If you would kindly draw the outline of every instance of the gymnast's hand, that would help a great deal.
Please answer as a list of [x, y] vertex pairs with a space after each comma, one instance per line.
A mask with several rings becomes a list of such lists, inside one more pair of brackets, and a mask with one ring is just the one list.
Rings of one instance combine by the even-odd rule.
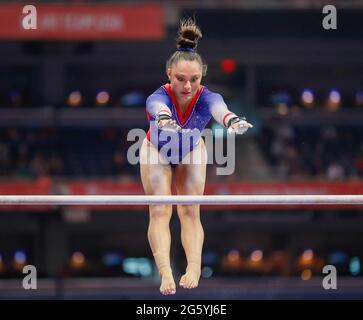
[[181, 127], [177, 124], [175, 120], [171, 119], [172, 118], [168, 115], [163, 114], [163, 115], [158, 116], [156, 119], [157, 124], [160, 129], [166, 131], [173, 131], [173, 132], [182, 130], [181, 129]]
[[228, 133], [233, 133], [241, 135], [245, 133], [248, 129], [253, 127], [253, 125], [246, 121], [245, 118], [241, 118], [237, 117], [231, 121], [231, 123], [228, 128]]

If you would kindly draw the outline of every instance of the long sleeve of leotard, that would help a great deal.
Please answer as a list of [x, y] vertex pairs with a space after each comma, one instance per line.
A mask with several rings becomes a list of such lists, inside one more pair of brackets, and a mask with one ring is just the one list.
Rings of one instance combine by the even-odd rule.
[[168, 106], [168, 98], [165, 94], [159, 93], [153, 93], [147, 98], [146, 103], [146, 110], [150, 117], [154, 119], [155, 119], [157, 115], [166, 114], [170, 115], [171, 117], [171, 112], [169, 107]]
[[220, 94], [216, 93], [211, 93], [208, 100], [209, 100], [209, 110], [214, 119], [220, 124], [225, 127], [227, 127], [228, 121], [233, 118], [237, 117], [235, 113], [230, 111], [225, 103], [223, 98]]

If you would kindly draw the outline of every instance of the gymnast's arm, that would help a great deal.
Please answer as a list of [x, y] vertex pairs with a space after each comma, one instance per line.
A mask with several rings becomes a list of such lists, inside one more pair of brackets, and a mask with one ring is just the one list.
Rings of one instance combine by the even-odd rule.
[[172, 130], [179, 131], [180, 127], [176, 123], [176, 121], [172, 119], [172, 114], [167, 104], [168, 102], [168, 98], [162, 94], [158, 94], [154, 93], [147, 98], [146, 103], [146, 110], [152, 120], [156, 121], [159, 128], [163, 130]]
[[233, 132], [239, 134], [245, 133], [248, 129], [253, 127], [253, 125], [249, 123], [242, 117], [237, 116], [237, 115], [229, 110], [223, 99], [221, 95], [216, 93], [213, 93], [210, 98], [209, 103], [209, 109], [211, 114], [216, 121], [223, 126], [228, 128], [229, 133]]

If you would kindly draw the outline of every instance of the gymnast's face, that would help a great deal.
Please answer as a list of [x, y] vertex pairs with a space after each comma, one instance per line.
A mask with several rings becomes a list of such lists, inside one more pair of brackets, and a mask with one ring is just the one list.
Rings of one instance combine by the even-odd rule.
[[186, 104], [190, 102], [190, 101], [197, 91], [200, 85], [202, 77], [202, 68], [198, 61], [192, 61], [180, 60], [169, 68], [167, 73], [170, 80], [170, 84], [173, 91], [179, 103]]

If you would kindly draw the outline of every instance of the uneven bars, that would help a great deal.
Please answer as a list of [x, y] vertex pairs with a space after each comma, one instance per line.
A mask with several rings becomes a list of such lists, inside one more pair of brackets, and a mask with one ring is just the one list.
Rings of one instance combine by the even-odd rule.
[[167, 204], [191, 204], [214, 205], [328, 205], [363, 205], [363, 195], [207, 195], [199, 196], [173, 195], [169, 196], [155, 195], [150, 196], [140, 195], [4, 195], [0, 196], [0, 205], [144, 205]]

